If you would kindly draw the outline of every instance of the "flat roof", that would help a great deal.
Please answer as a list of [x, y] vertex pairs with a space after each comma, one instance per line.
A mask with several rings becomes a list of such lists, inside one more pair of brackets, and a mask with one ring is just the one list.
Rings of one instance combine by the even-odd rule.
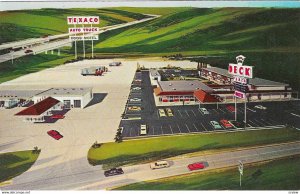
[[88, 93], [93, 89], [91, 88], [52, 88], [50, 89], [45, 91], [35, 96], [82, 96]]
[[14, 98], [23, 99], [21, 98], [26, 99], [27, 99], [31, 98], [36, 95], [44, 91], [45, 90], [0, 90], [0, 98], [5, 98], [9, 99]]
[[20, 116], [37, 116], [42, 114], [60, 102], [60, 101], [57, 100], [51, 97], [49, 97], [45, 99], [21, 111], [15, 114], [15, 115]]
[[[277, 82], [260, 78], [256, 77], [248, 80], [250, 85], [259, 86], [288, 86], [289, 84]], [[205, 70], [213, 72], [227, 77], [231, 78], [235, 77], [233, 75], [229, 74], [227, 69], [224, 69], [216, 67], [212, 67], [208, 68], [202, 68]]]
[[157, 69], [150, 69], [150, 75], [153, 76], [160, 76], [160, 74]]
[[165, 92], [168, 91], [193, 91], [201, 89], [201, 90], [208, 91], [213, 91], [213, 89], [201, 82], [196, 80], [190, 80], [192, 81], [185, 80], [181, 80], [179, 81], [162, 81], [158, 82], [159, 88], [160, 86], [161, 91]]

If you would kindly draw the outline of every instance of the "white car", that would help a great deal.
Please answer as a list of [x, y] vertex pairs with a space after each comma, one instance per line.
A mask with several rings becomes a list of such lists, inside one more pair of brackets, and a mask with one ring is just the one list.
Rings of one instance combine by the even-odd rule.
[[257, 105], [255, 106], [254, 107], [254, 108], [264, 110], [268, 109], [267, 108], [261, 105]]
[[164, 109], [159, 109], [159, 116], [162, 117], [166, 117], [166, 113], [165, 113]]
[[150, 168], [153, 170], [155, 169], [166, 168], [170, 166], [170, 164], [166, 161], [158, 161], [150, 164]]
[[143, 124], [142, 123], [140, 130], [140, 135], [147, 135], [147, 125]]
[[136, 87], [132, 88], [132, 90], [141, 90], [141, 88], [139, 87]]
[[134, 98], [130, 99], [130, 102], [141, 102], [141, 99], [137, 98]]
[[206, 108], [201, 108], [199, 109], [204, 115], [209, 114], [209, 113]]

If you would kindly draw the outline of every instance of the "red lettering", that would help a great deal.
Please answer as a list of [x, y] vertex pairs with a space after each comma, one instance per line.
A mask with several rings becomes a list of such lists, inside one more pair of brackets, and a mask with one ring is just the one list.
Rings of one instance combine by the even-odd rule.
[[237, 74], [237, 66], [234, 66], [234, 74]]
[[243, 75], [244, 70], [243, 67], [239, 67], [239, 74], [242, 75]]
[[229, 65], [229, 70], [228, 68], [229, 73], [232, 73], [232, 65]]
[[246, 68], [245, 74], [246, 76], [250, 76], [250, 72], [251, 68]]

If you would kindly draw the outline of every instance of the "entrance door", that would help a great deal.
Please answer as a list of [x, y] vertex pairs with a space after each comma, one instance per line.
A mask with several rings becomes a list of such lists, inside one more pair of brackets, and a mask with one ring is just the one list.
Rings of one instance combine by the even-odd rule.
[[77, 108], [81, 108], [81, 100], [74, 100], [74, 107]]
[[62, 101], [64, 102], [64, 108], [66, 109], [70, 109], [71, 105], [71, 104], [70, 100], [66, 100]]

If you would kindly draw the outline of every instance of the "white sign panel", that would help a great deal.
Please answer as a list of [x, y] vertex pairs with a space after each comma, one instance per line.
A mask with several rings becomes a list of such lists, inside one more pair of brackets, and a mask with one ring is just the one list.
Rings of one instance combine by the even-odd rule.
[[237, 76], [234, 77], [234, 82], [240, 83], [243, 84], [248, 84], [248, 79], [246, 78], [241, 77]]
[[238, 76], [249, 78], [253, 78], [253, 67], [251, 66], [244, 66], [236, 64], [229, 64], [228, 71], [231, 74]]
[[99, 16], [68, 16], [67, 19], [68, 24], [99, 24]]
[[99, 32], [99, 28], [97, 27], [80, 27], [78, 28], [69, 28], [69, 33], [86, 33]]
[[234, 96], [238, 98], [245, 99], [246, 97], [245, 93], [243, 93], [239, 91], [235, 91], [234, 94]]
[[98, 40], [98, 35], [94, 35], [90, 36], [69, 36], [69, 38], [71, 41], [75, 41], [90, 40]]

